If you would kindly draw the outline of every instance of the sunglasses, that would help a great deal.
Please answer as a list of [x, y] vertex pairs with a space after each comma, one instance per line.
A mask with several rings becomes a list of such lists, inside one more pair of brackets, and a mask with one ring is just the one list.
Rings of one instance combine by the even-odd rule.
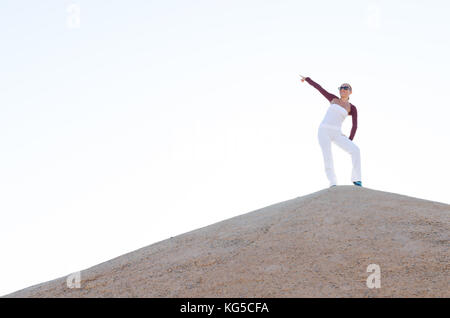
[[348, 90], [351, 88], [348, 86], [342, 86], [338, 88], [339, 90], [344, 89], [344, 90]]

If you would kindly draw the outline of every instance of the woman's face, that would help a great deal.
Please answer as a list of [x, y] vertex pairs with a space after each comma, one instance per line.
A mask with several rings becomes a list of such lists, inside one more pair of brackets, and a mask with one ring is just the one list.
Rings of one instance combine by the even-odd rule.
[[[345, 83], [341, 85], [339, 91], [342, 99], [343, 98], [347, 98], [352, 94], [351, 87], [348, 83]], [[342, 87], [348, 87], [348, 89], [347, 90]]]

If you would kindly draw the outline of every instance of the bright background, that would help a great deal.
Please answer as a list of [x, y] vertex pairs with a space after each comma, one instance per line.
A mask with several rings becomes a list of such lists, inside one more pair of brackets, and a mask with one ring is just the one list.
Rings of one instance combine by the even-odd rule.
[[[0, 4], [0, 216], [0, 295], [76, 272], [131, 251], [185, 232], [276, 203], [312, 193], [328, 187], [316, 131], [330, 103], [311, 86], [300, 82], [298, 74], [309, 76], [334, 95], [341, 83], [348, 82], [354, 87], [350, 100], [358, 109], [358, 128], [354, 141], [361, 148], [363, 187], [449, 203], [450, 158], [449, 37], [449, 1], [398, 0], [394, 1], [206, 0], [65, 1], [61, 0], [33, 1], [2, 0]], [[338, 184], [350, 184], [351, 157], [333, 145]], [[344, 121], [343, 131], [348, 137], [351, 127], [351, 116]]]

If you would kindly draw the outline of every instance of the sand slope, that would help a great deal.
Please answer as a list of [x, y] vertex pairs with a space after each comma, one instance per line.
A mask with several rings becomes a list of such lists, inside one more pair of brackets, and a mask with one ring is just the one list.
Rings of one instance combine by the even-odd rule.
[[[449, 297], [450, 258], [449, 246], [450, 222], [450, 205], [351, 185], [344, 185], [326, 189], [279, 203], [204, 227], [151, 245], [81, 271], [81, 289], [68, 289], [65, 277], [30, 287], [5, 296], [8, 297]], [[381, 269], [381, 289], [369, 289], [366, 285], [366, 280], [369, 275], [366, 271], [368, 264], [378, 264]]]

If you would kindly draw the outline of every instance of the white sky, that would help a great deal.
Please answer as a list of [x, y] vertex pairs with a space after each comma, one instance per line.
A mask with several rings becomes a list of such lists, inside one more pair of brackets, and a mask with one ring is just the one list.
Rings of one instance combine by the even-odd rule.
[[[449, 1], [350, 1], [251, 0], [77, 1], [50, 0], [31, 1], [1, 0], [0, 5], [0, 216], [0, 295], [72, 273], [167, 238], [276, 203], [312, 193], [328, 187], [316, 131], [329, 104], [311, 85], [299, 82], [298, 73], [310, 77], [332, 93], [338, 95], [337, 87], [346, 81], [353, 86], [351, 101], [358, 109], [358, 128], [354, 141], [361, 149], [363, 187], [449, 203], [450, 158], [449, 45]], [[350, 184], [351, 160], [349, 155], [333, 145], [334, 161], [339, 184]], [[344, 121], [343, 131], [348, 137], [351, 127], [351, 116]]]

